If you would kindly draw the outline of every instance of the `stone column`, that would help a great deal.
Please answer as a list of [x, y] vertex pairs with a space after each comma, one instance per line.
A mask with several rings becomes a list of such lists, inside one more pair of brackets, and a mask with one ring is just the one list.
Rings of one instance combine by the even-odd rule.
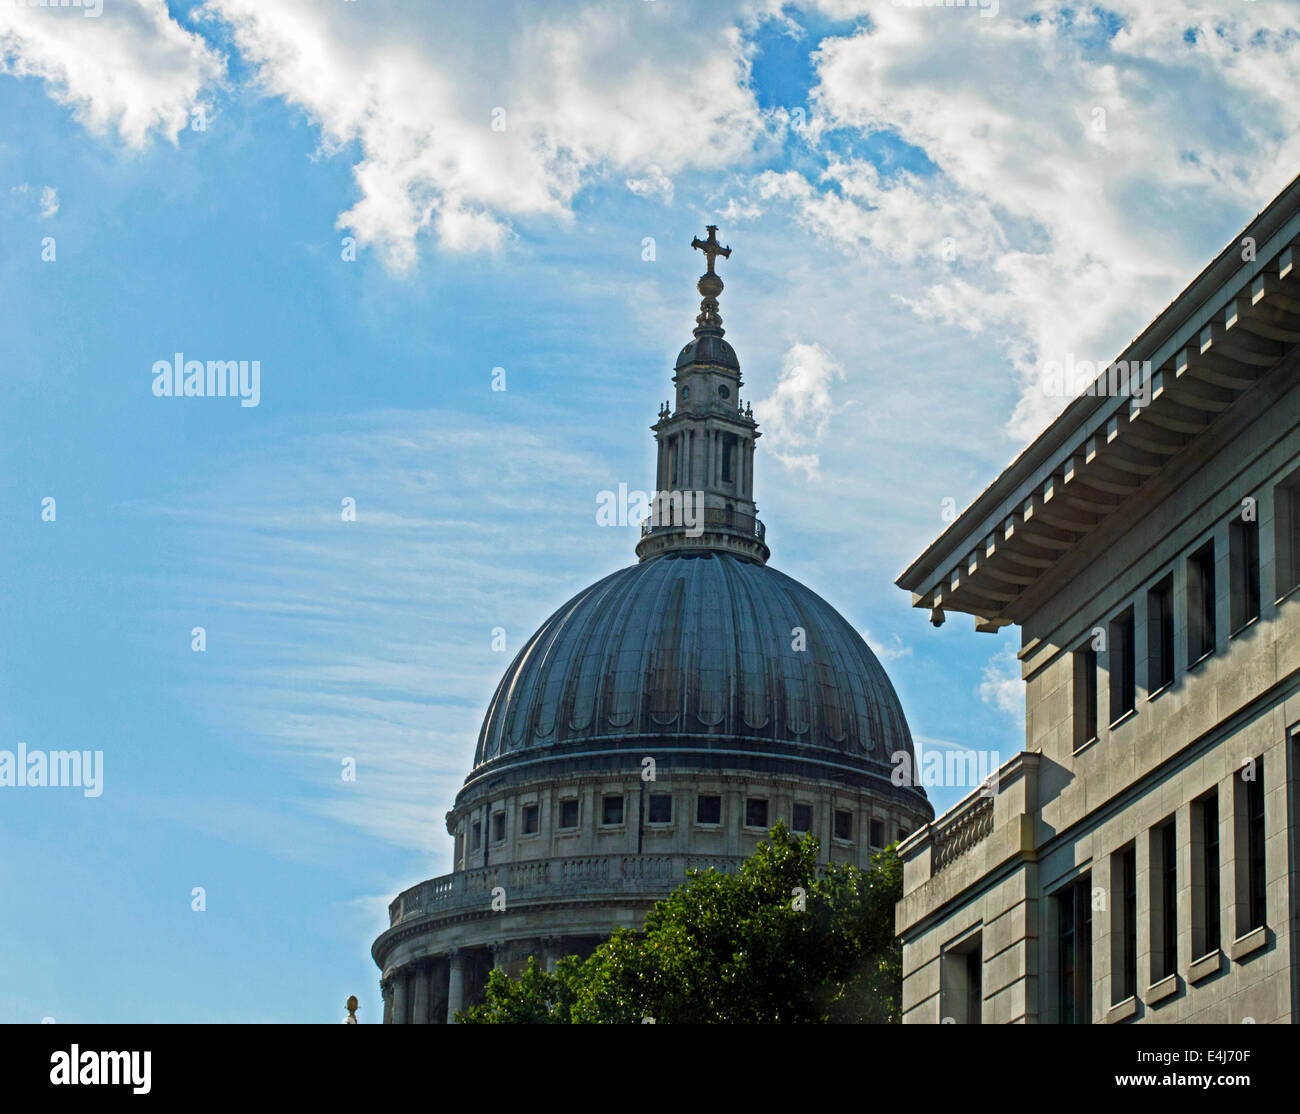
[[392, 1020], [394, 1024], [409, 1024], [408, 999], [408, 969], [398, 969], [392, 976], [393, 983]]
[[430, 972], [429, 965], [425, 964], [413, 965], [412, 978], [414, 982], [413, 999], [413, 1011], [411, 1023], [416, 1024], [427, 1024], [429, 1020], [429, 1006]]
[[448, 999], [447, 994], [447, 962], [445, 956], [431, 960], [430, 977], [430, 999], [429, 1020], [430, 1024], [446, 1024]]
[[458, 949], [451, 952], [448, 957], [449, 970], [447, 1012], [447, 1024], [455, 1024], [455, 1013], [464, 1008], [464, 990], [466, 955], [463, 949]]
[[386, 981], [381, 980], [381, 993], [383, 1004], [383, 1024], [393, 1024], [393, 988], [391, 979]]

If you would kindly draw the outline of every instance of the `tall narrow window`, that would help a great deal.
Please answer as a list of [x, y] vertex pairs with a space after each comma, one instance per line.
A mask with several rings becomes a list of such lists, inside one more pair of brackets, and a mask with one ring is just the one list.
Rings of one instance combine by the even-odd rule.
[[1112, 886], [1116, 893], [1116, 899], [1112, 907], [1112, 1004], [1118, 1004], [1135, 995], [1137, 966], [1136, 941], [1136, 845], [1131, 844], [1112, 856]]
[[1187, 562], [1188, 594], [1188, 659], [1191, 664], [1213, 652], [1216, 644], [1214, 547], [1212, 540], [1190, 557]]
[[1074, 750], [1078, 750], [1097, 738], [1098, 709], [1097, 704], [1097, 654], [1090, 646], [1086, 646], [1073, 653], [1074, 739]]
[[1276, 597], [1280, 598], [1300, 585], [1300, 469], [1279, 483], [1275, 488], [1274, 503], [1275, 566], [1277, 581]]
[[977, 933], [957, 946], [945, 951], [941, 956], [940, 973], [941, 1011], [944, 1019], [961, 1024], [980, 1024], [982, 1020], [982, 949], [981, 934]]
[[727, 483], [732, 482], [734, 469], [734, 457], [737, 438], [732, 434], [725, 434], [723, 438], [722, 465], [722, 482]]
[[1173, 583], [1172, 576], [1167, 576], [1147, 593], [1148, 696], [1172, 683], [1174, 678], [1174, 636]]
[[1266, 923], [1265, 826], [1265, 797], [1262, 761], [1257, 761], [1256, 766], [1256, 778], [1247, 784], [1246, 800], [1247, 806], [1249, 885], [1248, 890], [1249, 930], [1262, 926]]
[[1063, 1024], [1087, 1024], [1091, 1022], [1091, 908], [1090, 875], [1085, 876], [1056, 894], [1059, 1021]]
[[1256, 757], [1241, 767], [1233, 779], [1234, 816], [1233, 821], [1233, 876], [1235, 885], [1236, 913], [1235, 933], [1239, 938], [1266, 923], [1265, 774], [1262, 757]]
[[1112, 725], [1136, 708], [1135, 641], [1135, 623], [1134, 612], [1131, 608], [1109, 624], [1109, 688], [1110, 720]]
[[1150, 830], [1150, 917], [1151, 983], [1156, 983], [1175, 973], [1177, 966], [1177, 849], [1175, 820], [1171, 818]]
[[1238, 517], [1232, 521], [1229, 528], [1230, 584], [1230, 621], [1233, 634], [1260, 617], [1260, 604], [1259, 532], [1257, 521], [1243, 521]]
[[1175, 824], [1171, 821], [1162, 828], [1162, 877], [1163, 899], [1162, 903], [1163, 929], [1161, 942], [1163, 971], [1166, 975], [1174, 973], [1177, 967], [1177, 849]]
[[1193, 958], [1199, 958], [1218, 950], [1221, 943], [1220, 920], [1221, 893], [1219, 855], [1219, 815], [1217, 789], [1193, 802], [1191, 812], [1193, 844], [1193, 872], [1192, 883], [1194, 899], [1192, 932]]

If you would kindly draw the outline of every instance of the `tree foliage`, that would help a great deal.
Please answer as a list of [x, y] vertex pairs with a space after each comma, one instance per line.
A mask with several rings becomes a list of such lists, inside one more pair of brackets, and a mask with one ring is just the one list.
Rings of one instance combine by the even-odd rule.
[[779, 823], [734, 876], [713, 870], [690, 872], [687, 881], [653, 908], [642, 931], [619, 930], [586, 960], [568, 957], [550, 975], [530, 959], [527, 970], [513, 979], [498, 969], [491, 972], [483, 1002], [458, 1016], [468, 1023], [700, 1023], [782, 1024], [826, 1022], [890, 1023], [899, 1021], [901, 998], [901, 946], [894, 936], [894, 907], [902, 892], [902, 868], [893, 846], [874, 856], [868, 871], [846, 864], [817, 865], [819, 842], [809, 834], [798, 840]]

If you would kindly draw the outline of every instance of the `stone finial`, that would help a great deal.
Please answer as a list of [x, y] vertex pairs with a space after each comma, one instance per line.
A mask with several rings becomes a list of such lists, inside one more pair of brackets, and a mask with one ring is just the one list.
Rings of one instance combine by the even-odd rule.
[[731, 248], [720, 245], [716, 238], [717, 226], [706, 226], [707, 240], [701, 240], [697, 237], [693, 238], [691, 247], [706, 254], [707, 270], [697, 283], [697, 289], [702, 296], [701, 311], [697, 318], [697, 327], [693, 332], [697, 337], [706, 331], [720, 336], [724, 335], [717, 298], [724, 288], [723, 280], [714, 272], [717, 255], [729, 259]]

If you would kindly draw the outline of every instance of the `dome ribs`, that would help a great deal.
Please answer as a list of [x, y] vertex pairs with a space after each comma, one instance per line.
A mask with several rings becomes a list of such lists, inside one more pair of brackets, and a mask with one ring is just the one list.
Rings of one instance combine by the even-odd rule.
[[[824, 757], [874, 770], [894, 751], [911, 748], [911, 737], [896, 694], [882, 666], [853, 626], [818, 595], [779, 571], [727, 552], [706, 550], [699, 553], [665, 553], [609, 575], [556, 611], [519, 652], [496, 690], [481, 731], [474, 765], [549, 752], [569, 754], [640, 746], [698, 751], [751, 749], [771, 760]], [[805, 649], [792, 649], [795, 626], [805, 630]]]

